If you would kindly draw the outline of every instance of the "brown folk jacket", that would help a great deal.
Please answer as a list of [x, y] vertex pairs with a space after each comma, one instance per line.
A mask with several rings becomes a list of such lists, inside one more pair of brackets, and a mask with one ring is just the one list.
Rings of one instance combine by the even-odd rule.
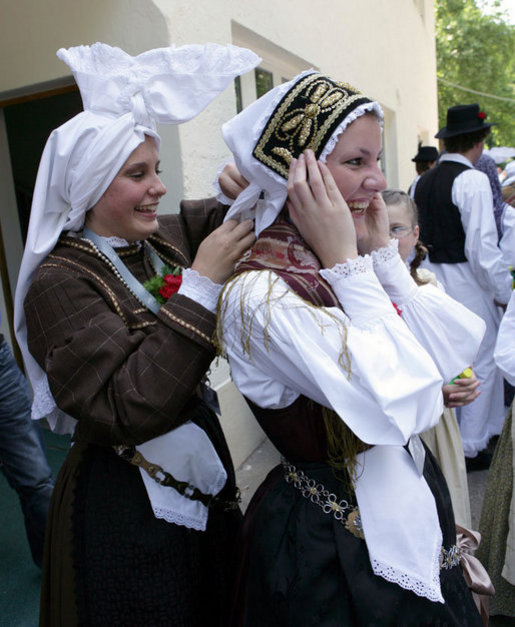
[[[53, 396], [61, 409], [78, 420], [74, 440], [104, 445], [141, 443], [169, 431], [186, 420], [188, 405], [216, 352], [212, 342], [216, 316], [201, 305], [182, 295], [173, 294], [156, 316], [146, 309], [89, 241], [63, 234], [52, 252], [40, 266], [25, 301], [29, 349], [41, 367], [46, 371]], [[159, 218], [160, 229], [148, 239], [166, 263], [186, 267], [190, 265], [203, 238], [223, 221], [224, 210], [215, 200], [183, 201], [180, 213]], [[141, 283], [155, 274], [142, 247], [135, 244], [117, 251], [123, 261]]]

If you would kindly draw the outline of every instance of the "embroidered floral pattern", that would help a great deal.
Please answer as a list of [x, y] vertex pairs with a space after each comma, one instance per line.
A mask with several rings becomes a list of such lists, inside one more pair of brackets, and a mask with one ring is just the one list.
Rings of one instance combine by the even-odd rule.
[[284, 177], [288, 178], [288, 167], [292, 158], [296, 157], [307, 148], [311, 148], [317, 157], [336, 128], [344, 118], [360, 105], [371, 102], [351, 85], [337, 82], [318, 73], [311, 73], [302, 79], [287, 92], [268, 121], [263, 132], [254, 149], [253, 156], [259, 161]]

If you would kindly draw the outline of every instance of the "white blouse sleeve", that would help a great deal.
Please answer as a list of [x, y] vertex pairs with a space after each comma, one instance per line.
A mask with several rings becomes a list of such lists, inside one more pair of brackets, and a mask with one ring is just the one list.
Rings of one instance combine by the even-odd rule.
[[501, 370], [506, 379], [513, 385], [515, 385], [515, 291], [513, 291], [506, 311], [501, 321], [498, 333], [494, 354], [494, 359], [497, 365]]
[[197, 271], [190, 268], [185, 268], [182, 273], [182, 282], [180, 287], [178, 293], [192, 299], [203, 306], [212, 313], [216, 313], [217, 304], [220, 293], [224, 285], [214, 283], [207, 277], [199, 274]]
[[493, 213], [493, 197], [487, 176], [483, 173], [473, 169], [469, 169], [455, 178], [452, 189], [452, 200], [459, 209], [464, 230], [466, 235], [465, 244], [465, 255], [480, 285], [486, 290], [490, 290], [498, 302], [506, 304], [510, 297], [510, 276], [498, 245], [498, 236]]
[[276, 275], [269, 271], [246, 273], [234, 280], [225, 291], [220, 320], [223, 344], [228, 356], [234, 382], [242, 393], [260, 407], [277, 408], [288, 406], [301, 394], [335, 411], [361, 440], [371, 444], [404, 444], [413, 433], [419, 433], [437, 422], [442, 410], [441, 378], [432, 360], [398, 315], [372, 270], [372, 263], [369, 257], [360, 268], [334, 277], [333, 287], [346, 313], [337, 308], [311, 306], [299, 297]]
[[503, 235], [499, 243], [499, 246], [503, 255], [504, 261], [507, 266], [515, 267], [515, 208], [505, 202], [503, 217]]
[[405, 264], [398, 254], [392, 255], [387, 259], [378, 259], [379, 253], [373, 253], [375, 271], [385, 290], [401, 312], [402, 317], [417, 339], [433, 358], [445, 382], [449, 382], [473, 362], [485, 331], [486, 326], [483, 320], [460, 303], [449, 296], [442, 290], [430, 283], [419, 287], [411, 276]]

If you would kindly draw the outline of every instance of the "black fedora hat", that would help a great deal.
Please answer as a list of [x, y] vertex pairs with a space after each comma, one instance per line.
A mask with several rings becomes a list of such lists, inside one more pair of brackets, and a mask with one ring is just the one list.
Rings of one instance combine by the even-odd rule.
[[478, 103], [467, 105], [458, 105], [450, 107], [447, 111], [447, 125], [440, 130], [435, 136], [437, 138], [447, 138], [462, 134], [470, 133], [491, 127], [494, 123], [485, 123], [486, 114], [480, 110]]
[[432, 146], [419, 146], [418, 151], [414, 158], [412, 158], [412, 162], [432, 162], [437, 160], [439, 155], [437, 148]]

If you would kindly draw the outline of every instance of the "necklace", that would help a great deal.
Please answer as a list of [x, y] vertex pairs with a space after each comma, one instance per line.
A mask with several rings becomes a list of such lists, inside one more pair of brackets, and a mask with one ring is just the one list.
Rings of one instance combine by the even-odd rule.
[[[143, 286], [130, 271], [115, 251], [113, 247], [104, 239], [86, 227], [83, 229], [83, 237], [91, 242], [103, 256], [107, 258], [134, 295], [151, 311], [157, 315], [161, 306], [155, 297], [149, 292]], [[151, 260], [152, 264], [158, 273], [161, 271], [165, 265], [158, 256], [156, 252], [149, 246], [147, 242], [144, 242], [145, 249]]]

